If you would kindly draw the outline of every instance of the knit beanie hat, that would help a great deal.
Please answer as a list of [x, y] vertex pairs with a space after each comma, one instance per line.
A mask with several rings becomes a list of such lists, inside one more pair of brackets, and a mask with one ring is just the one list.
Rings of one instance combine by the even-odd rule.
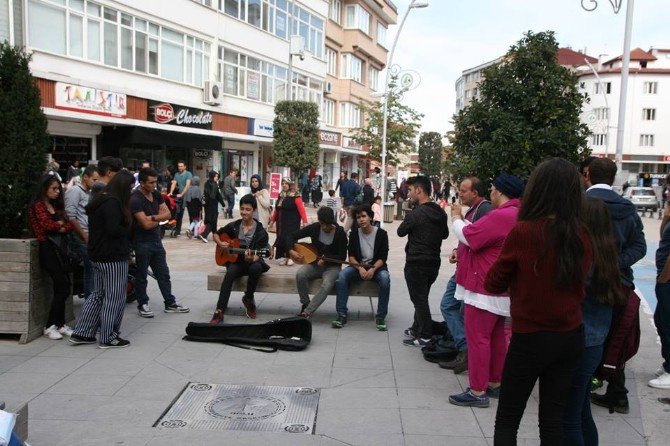
[[524, 181], [518, 177], [514, 175], [506, 173], [503, 173], [494, 179], [492, 183], [495, 188], [510, 199], [519, 198], [523, 193], [525, 185]]

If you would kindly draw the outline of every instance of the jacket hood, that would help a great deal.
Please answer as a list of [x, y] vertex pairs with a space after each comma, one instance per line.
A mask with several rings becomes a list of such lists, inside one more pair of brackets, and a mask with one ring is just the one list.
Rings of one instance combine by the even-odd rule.
[[191, 180], [191, 186], [199, 186], [200, 184], [200, 180], [199, 176], [193, 176]]
[[622, 197], [617, 193], [612, 190], [604, 189], [592, 189], [586, 194], [588, 195], [603, 200], [607, 206], [608, 209], [613, 220], [624, 220], [637, 213], [636, 209], [632, 202]]

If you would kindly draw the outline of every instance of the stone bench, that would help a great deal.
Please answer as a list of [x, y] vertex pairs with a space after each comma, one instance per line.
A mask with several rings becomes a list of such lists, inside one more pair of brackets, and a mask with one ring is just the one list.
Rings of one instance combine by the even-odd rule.
[[[298, 295], [295, 276], [300, 265], [288, 266], [284, 266], [272, 265], [269, 271], [261, 275], [256, 291], [256, 293], [262, 293]], [[373, 319], [375, 313], [372, 298], [378, 298], [378, 284], [374, 281], [360, 281], [350, 285], [349, 296], [363, 296], [369, 298]], [[220, 268], [220, 270], [207, 276], [207, 289], [211, 291], [219, 291], [225, 274], [225, 268]], [[233, 285], [233, 291], [243, 292], [246, 290], [247, 276], [243, 276], [235, 281]], [[311, 296], [321, 287], [322, 279], [315, 279], [311, 282], [309, 292]], [[336, 285], [327, 293], [330, 295], [336, 295]]]

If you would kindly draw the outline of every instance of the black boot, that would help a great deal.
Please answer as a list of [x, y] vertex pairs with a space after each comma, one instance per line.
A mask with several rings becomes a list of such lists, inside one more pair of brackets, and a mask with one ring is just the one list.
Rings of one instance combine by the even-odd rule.
[[455, 359], [451, 361], [443, 361], [438, 363], [440, 368], [448, 369], [452, 369], [456, 375], [462, 373], [468, 369], [468, 363], [467, 350], [463, 350], [459, 351]]

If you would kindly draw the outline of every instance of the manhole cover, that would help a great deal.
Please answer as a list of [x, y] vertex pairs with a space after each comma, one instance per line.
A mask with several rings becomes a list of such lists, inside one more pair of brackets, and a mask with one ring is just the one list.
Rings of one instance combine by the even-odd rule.
[[318, 389], [306, 387], [292, 387], [237, 385], [226, 385], [195, 383], [189, 383], [177, 399], [154, 425], [166, 429], [193, 429], [261, 431], [299, 433], [313, 433], [314, 424], [320, 393]]

